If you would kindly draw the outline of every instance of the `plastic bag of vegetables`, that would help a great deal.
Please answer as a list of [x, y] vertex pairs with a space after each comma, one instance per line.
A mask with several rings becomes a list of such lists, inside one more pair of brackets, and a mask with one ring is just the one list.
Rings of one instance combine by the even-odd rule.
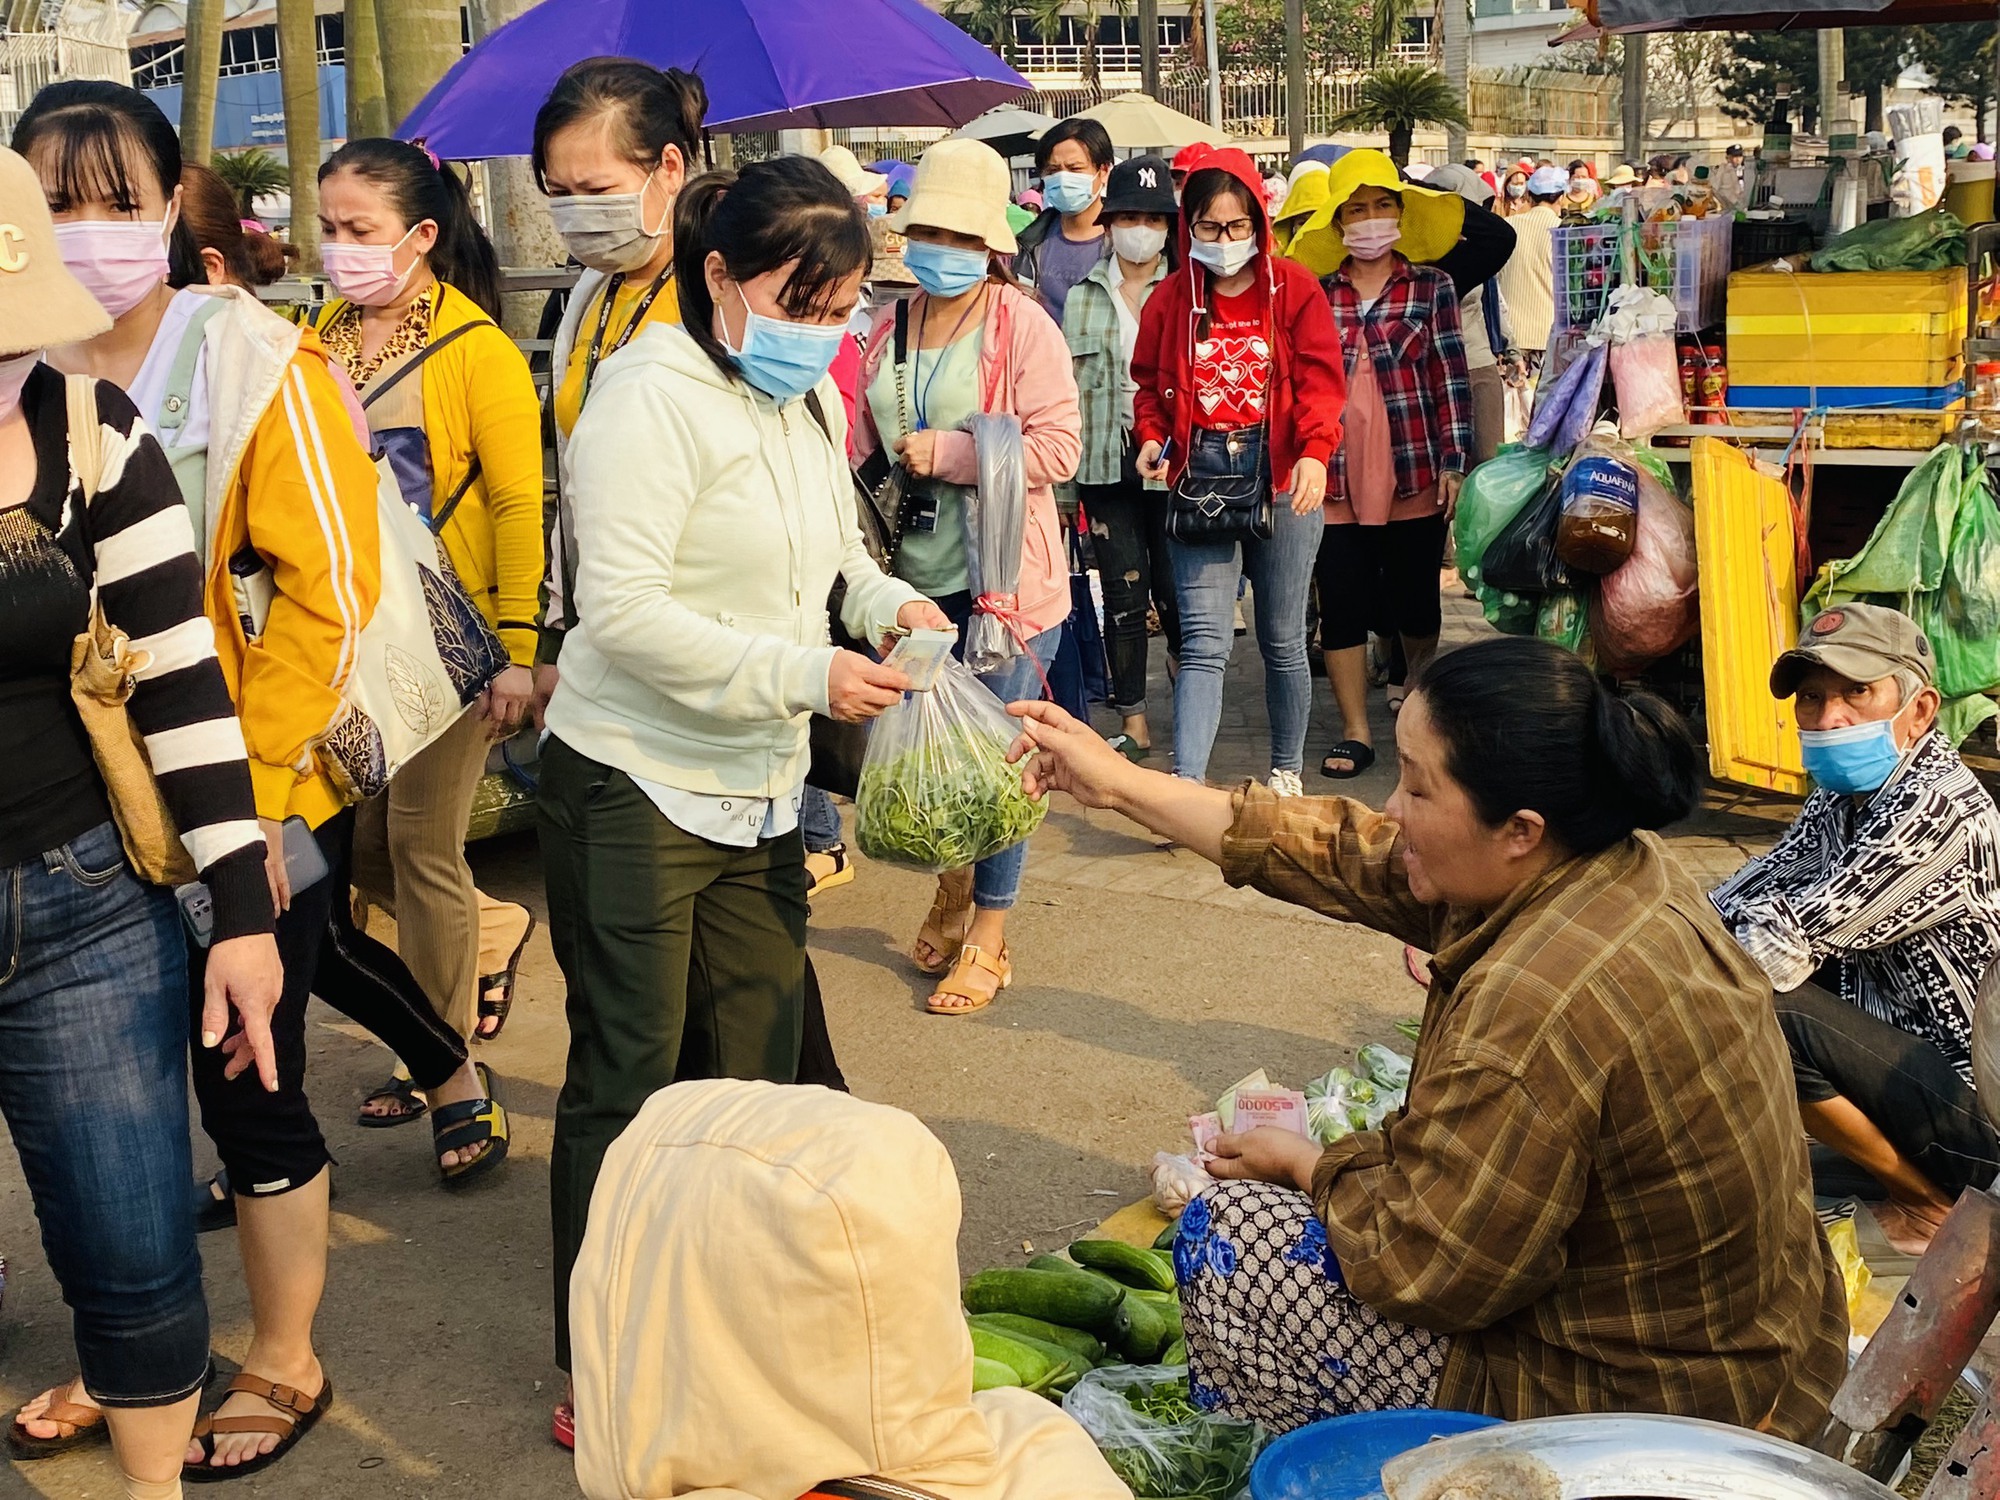
[[962, 663], [948, 658], [934, 688], [910, 692], [874, 721], [855, 796], [859, 847], [867, 856], [935, 872], [964, 867], [1026, 840], [1046, 816], [1046, 799], [1030, 799], [1021, 788], [1021, 766], [1008, 764], [1005, 754], [1020, 731], [1001, 703]]
[[1253, 1462], [1267, 1435], [1255, 1424], [1204, 1412], [1191, 1403], [1187, 1370], [1169, 1366], [1110, 1366], [1085, 1375], [1063, 1399], [1063, 1407], [1089, 1434], [1112, 1469], [1140, 1497], [1183, 1497], [1187, 1500], [1233, 1500], [1247, 1487]]

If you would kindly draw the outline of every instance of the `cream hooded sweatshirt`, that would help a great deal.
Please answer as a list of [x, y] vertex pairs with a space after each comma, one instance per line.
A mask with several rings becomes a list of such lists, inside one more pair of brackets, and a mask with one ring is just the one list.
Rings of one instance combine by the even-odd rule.
[[590, 1500], [795, 1500], [823, 1481], [874, 1475], [932, 1491], [946, 1500], [1131, 1500], [1081, 1427], [1044, 1399], [1017, 1389], [972, 1393], [972, 1349], [959, 1302], [959, 1188], [946, 1150], [914, 1116], [818, 1088], [719, 1079], [675, 1085], [656, 1093], [605, 1155], [571, 1289], [578, 1479]]

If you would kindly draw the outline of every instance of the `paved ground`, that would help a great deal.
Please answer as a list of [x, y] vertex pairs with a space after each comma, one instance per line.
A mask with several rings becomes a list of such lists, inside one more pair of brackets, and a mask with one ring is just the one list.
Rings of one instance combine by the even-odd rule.
[[[1059, 804], [1035, 842], [1022, 904], [1009, 929], [1019, 977], [1000, 1005], [968, 1020], [933, 1019], [919, 1010], [927, 987], [901, 957], [929, 902], [925, 878], [876, 865], [818, 904], [811, 933], [837, 1049], [857, 1093], [915, 1110], [951, 1148], [966, 1196], [960, 1255], [967, 1271], [1059, 1245], [1146, 1190], [1152, 1153], [1179, 1145], [1187, 1114], [1257, 1066], [1295, 1084], [1322, 1072], [1421, 1007], [1395, 943], [1223, 887], [1215, 870], [1188, 853], [1163, 849], [1115, 820]], [[451, 1497], [548, 1500], [576, 1493], [568, 1464], [545, 1437], [556, 1377], [549, 1353], [546, 1180], [551, 1114], [565, 1049], [560, 980], [541, 931], [530, 946], [512, 1025], [484, 1054], [500, 1075], [515, 1125], [514, 1159], [493, 1185], [451, 1198], [435, 1187], [426, 1129], [359, 1131], [352, 1105], [387, 1072], [386, 1053], [329, 1010], [314, 1012], [313, 1090], [337, 1156], [336, 1245], [320, 1328], [322, 1356], [340, 1395], [328, 1420], [282, 1467], [234, 1486], [240, 1496]], [[0, 1404], [10, 1408], [71, 1368], [67, 1317], [41, 1259], [12, 1150], [0, 1150], [0, 1249], [13, 1263], [0, 1330]], [[1721, 793], [1676, 841], [1702, 873], [1718, 878], [1773, 835], [1789, 812], [1782, 801]], [[1218, 778], [1261, 773], [1270, 765], [1254, 641], [1240, 641], [1213, 771]], [[0, 1466], [0, 1500], [35, 1495], [81, 1500], [119, 1493], [101, 1450], [31, 1466]], [[204, 1240], [217, 1351], [236, 1359], [248, 1343], [247, 1313], [232, 1236]], [[484, 889], [544, 909], [532, 836], [480, 844], [474, 858]], [[1308, 780], [1330, 733], [1330, 703], [1317, 680]], [[1388, 757], [1352, 788], [1378, 807], [1393, 784]], [[1470, 634], [1477, 616], [1452, 592], [1450, 633]], [[1169, 697], [1163, 679], [1156, 695], [1161, 740]], [[1377, 741], [1393, 743], [1385, 714]]]

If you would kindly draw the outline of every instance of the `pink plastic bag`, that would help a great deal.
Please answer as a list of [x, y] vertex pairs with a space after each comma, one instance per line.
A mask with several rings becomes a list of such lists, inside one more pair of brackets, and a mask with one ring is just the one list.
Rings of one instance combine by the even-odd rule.
[[1686, 421], [1681, 380], [1672, 337], [1651, 335], [1611, 347], [1610, 367], [1620, 419], [1620, 434], [1629, 440], [1643, 438], [1667, 426]]
[[1630, 558], [1603, 578], [1591, 610], [1591, 630], [1603, 669], [1628, 676], [1677, 650], [1692, 637], [1699, 624], [1697, 552], [1693, 511], [1640, 465], [1636, 534]]

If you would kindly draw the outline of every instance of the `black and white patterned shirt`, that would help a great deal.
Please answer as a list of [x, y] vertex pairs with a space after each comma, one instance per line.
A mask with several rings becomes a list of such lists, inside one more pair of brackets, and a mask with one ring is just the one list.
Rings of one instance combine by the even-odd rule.
[[1780, 843], [1718, 886], [1709, 897], [1736, 937], [1781, 993], [1796, 989], [1828, 960], [1838, 968], [1841, 996], [1878, 1019], [1933, 1043], [1970, 1083], [1970, 1023], [1980, 982], [2000, 951], [2000, 809], [1942, 734], [1933, 730], [1886, 785], [1865, 800], [1821, 789], [1814, 792]]

